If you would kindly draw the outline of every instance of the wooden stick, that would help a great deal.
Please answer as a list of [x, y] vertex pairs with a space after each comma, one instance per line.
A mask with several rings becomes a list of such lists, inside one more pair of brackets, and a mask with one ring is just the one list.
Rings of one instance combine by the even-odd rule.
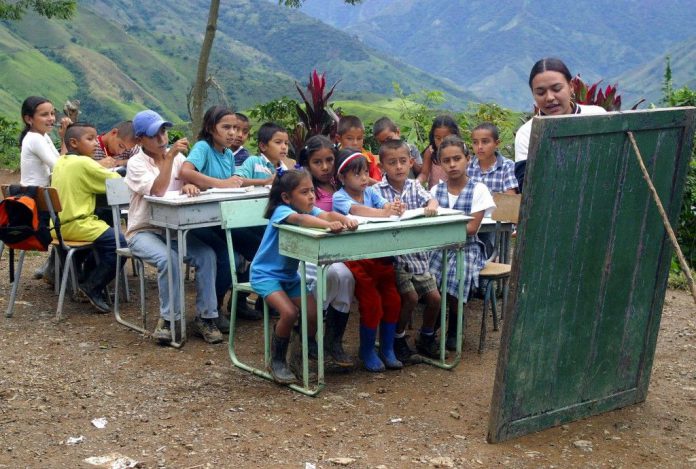
[[627, 131], [628, 136], [632, 144], [636, 157], [644, 178], [649, 188], [662, 219], [665, 228], [677, 255], [681, 267], [686, 277], [695, 303], [696, 303], [696, 285], [692, 276], [691, 271], [684, 257], [665, 211], [659, 197], [646, 168], [632, 131]]

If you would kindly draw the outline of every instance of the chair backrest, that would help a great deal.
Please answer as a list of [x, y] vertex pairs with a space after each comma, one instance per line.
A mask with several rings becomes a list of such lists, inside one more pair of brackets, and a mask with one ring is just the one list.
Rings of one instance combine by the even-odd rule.
[[121, 208], [129, 206], [130, 202], [130, 191], [123, 178], [115, 178], [106, 180], [106, 190], [107, 204], [111, 207], [113, 223], [113, 228], [115, 232], [116, 245], [117, 249], [121, 248], [120, 244], [121, 224]]
[[268, 224], [269, 220], [263, 217], [268, 199], [264, 197], [256, 199], [247, 199], [231, 201], [225, 201], [220, 203], [221, 217], [221, 225], [225, 232], [228, 248], [228, 253], [233, 283], [235, 289], [238, 282], [237, 277], [236, 258], [230, 229], [250, 227], [265, 226]]
[[[49, 187], [38, 187], [37, 194], [37, 206], [40, 211], [51, 211], [47, 205], [47, 204], [44, 192], [48, 191], [49, 200], [55, 213], [59, 213], [62, 209], [58, 194], [55, 188]], [[10, 184], [2, 184], [0, 187], [2, 192], [3, 198], [8, 196]]]
[[228, 229], [261, 226], [266, 226], [269, 220], [263, 217], [264, 212], [269, 199], [265, 198], [260, 198], [226, 201], [220, 203], [221, 215], [221, 224], [223, 229]]
[[515, 194], [493, 193], [493, 197], [496, 207], [491, 216], [491, 218], [497, 221], [506, 222], [518, 223], [521, 200], [521, 194]]

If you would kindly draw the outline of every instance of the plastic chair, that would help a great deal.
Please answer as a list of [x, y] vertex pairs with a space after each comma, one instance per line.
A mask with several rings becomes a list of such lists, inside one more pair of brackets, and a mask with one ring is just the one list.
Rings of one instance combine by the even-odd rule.
[[[116, 252], [117, 256], [116, 269], [117, 284], [115, 290], [113, 307], [115, 319], [119, 323], [144, 334], [148, 334], [147, 325], [147, 313], [145, 307], [145, 274], [143, 261], [132, 253], [129, 247], [120, 245], [122, 210], [130, 205], [130, 193], [125, 181], [121, 178], [117, 179], [110, 179], [106, 181], [106, 191], [107, 203], [111, 208], [116, 241]], [[122, 282], [126, 301], [129, 301], [126, 269], [121, 267], [121, 258], [131, 259], [139, 281], [140, 289], [140, 314], [142, 322], [142, 326], [130, 322], [123, 319], [120, 313], [120, 285]]]
[[494, 193], [493, 198], [496, 204], [496, 208], [491, 217], [496, 220], [495, 239], [495, 249], [485, 266], [479, 273], [479, 280], [487, 281], [486, 289], [484, 294], [479, 347], [478, 352], [483, 353], [486, 337], [486, 320], [488, 312], [488, 305], [490, 302], [492, 313], [494, 330], [498, 331], [498, 319], [496, 297], [494, 283], [499, 280], [503, 282], [503, 312], [506, 308], [509, 288], [509, 278], [511, 274], [511, 264], [495, 262], [501, 253], [507, 253], [508, 246], [501, 230], [502, 222], [515, 224], [518, 222], [521, 199], [521, 195], [515, 194]]

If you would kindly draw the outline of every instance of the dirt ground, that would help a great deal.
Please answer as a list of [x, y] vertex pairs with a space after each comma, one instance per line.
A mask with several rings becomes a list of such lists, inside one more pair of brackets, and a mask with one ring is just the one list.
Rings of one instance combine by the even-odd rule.
[[[327, 389], [316, 398], [308, 398], [232, 367], [225, 344], [209, 345], [194, 337], [180, 350], [159, 346], [137, 333], [117, 324], [111, 315], [92, 314], [90, 305], [67, 300], [64, 321], [53, 322], [56, 298], [44, 282], [30, 277], [44, 257], [36, 255], [28, 257], [13, 318], [0, 317], [0, 467], [88, 467], [85, 458], [118, 454], [140, 461], [143, 467], [200, 468], [235, 467], [339, 467], [334, 458], [348, 458], [349, 467], [657, 467], [696, 467], [696, 319], [689, 294], [668, 290], [648, 398], [641, 404], [495, 445], [485, 443], [490, 402], [500, 334], [491, 333], [484, 353], [479, 356], [476, 320], [481, 303], [471, 302], [463, 362], [453, 372], [417, 364], [400, 371], [373, 374], [363, 371], [327, 376]], [[260, 348], [260, 323], [242, 322], [240, 333], [242, 357], [252, 357]], [[9, 291], [6, 252], [0, 267], [0, 310], [5, 311]], [[346, 341], [352, 354], [357, 351], [357, 318], [352, 316]], [[157, 311], [153, 270], [148, 271], [148, 311]], [[90, 421], [105, 417], [107, 426], [99, 430]], [[83, 436], [83, 443], [67, 445], [69, 438]], [[590, 446], [578, 447], [578, 440], [588, 441]]]
[[[484, 354], [477, 354], [480, 301], [470, 303], [463, 361], [453, 372], [422, 364], [378, 375], [359, 370], [350, 374], [327, 375], [327, 388], [316, 398], [308, 398], [232, 367], [225, 344], [209, 345], [194, 337], [180, 350], [159, 346], [137, 333], [117, 324], [112, 316], [93, 314], [89, 304], [66, 301], [64, 320], [56, 324], [53, 319], [57, 299], [46, 284], [30, 277], [45, 257], [28, 255], [13, 319], [0, 318], [0, 468], [94, 467], [84, 461], [91, 457], [121, 455], [141, 463], [140, 467], [197, 468], [250, 467], [340, 467], [341, 462], [353, 468], [442, 467], [544, 467], [548, 468], [583, 467], [696, 467], [696, 318], [689, 294], [668, 290], [647, 402], [496, 445], [485, 443], [500, 333], [491, 331]], [[261, 348], [259, 323], [242, 322], [239, 336], [241, 357], [254, 360]], [[4, 312], [9, 298], [7, 252], [0, 263], [0, 311]], [[148, 311], [157, 312], [155, 274], [148, 270]], [[348, 350], [357, 354], [357, 317], [352, 316], [346, 340]], [[91, 421], [97, 418], [106, 418], [106, 426], [99, 430]], [[0, 184], [17, 177], [0, 171]], [[81, 438], [83, 442], [69, 445], [70, 438]], [[193, 297], [189, 296], [188, 311], [192, 311]]]

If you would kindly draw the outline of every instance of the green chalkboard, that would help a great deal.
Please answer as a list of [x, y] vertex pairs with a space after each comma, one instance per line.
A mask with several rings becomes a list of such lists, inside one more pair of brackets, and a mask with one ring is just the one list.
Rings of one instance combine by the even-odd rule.
[[490, 415], [488, 441], [496, 442], [642, 401], [646, 398], [672, 253], [671, 245], [625, 132], [632, 131], [672, 225], [676, 225], [694, 133], [695, 108], [678, 108], [593, 115], [539, 118], [533, 123], [511, 283], [511, 298], [504, 323]]

